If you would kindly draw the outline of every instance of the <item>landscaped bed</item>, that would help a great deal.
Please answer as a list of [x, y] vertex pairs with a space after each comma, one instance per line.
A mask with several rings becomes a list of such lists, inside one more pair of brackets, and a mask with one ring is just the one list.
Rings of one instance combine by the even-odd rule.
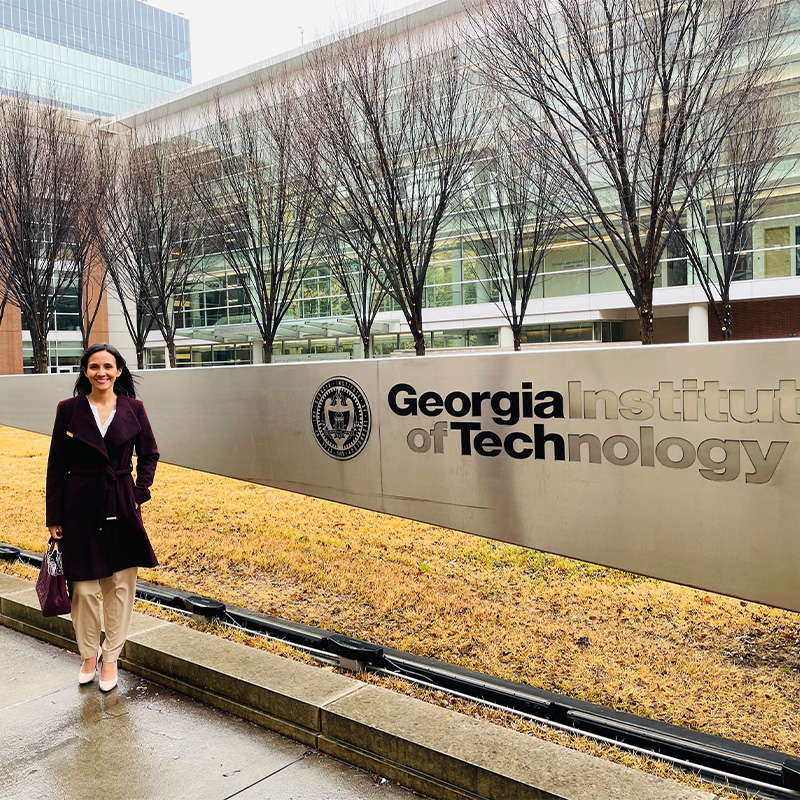
[[[142, 578], [382, 644], [623, 710], [800, 756], [800, 614], [787, 612], [421, 524], [163, 464], [157, 472], [152, 501], [144, 507], [145, 522], [162, 565], [139, 573]], [[0, 541], [41, 552], [48, 540], [44, 524], [44, 479], [49, 438], [0, 426]], [[380, 678], [377, 682], [556, 741], [670, 777], [680, 776], [667, 767], [396, 681]], [[216, 629], [220, 633], [291, 656], [296, 655], [286, 646]], [[30, 577], [33, 570], [5, 564], [2, 568]]]

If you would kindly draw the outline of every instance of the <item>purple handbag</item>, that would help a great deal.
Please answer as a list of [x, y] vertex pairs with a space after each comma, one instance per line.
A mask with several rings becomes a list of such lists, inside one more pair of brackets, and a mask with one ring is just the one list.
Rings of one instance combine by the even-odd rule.
[[37, 594], [39, 598], [43, 616], [48, 617], [69, 613], [71, 609], [71, 605], [62, 565], [61, 553], [56, 540], [51, 537], [43, 557], [39, 575], [36, 585]]

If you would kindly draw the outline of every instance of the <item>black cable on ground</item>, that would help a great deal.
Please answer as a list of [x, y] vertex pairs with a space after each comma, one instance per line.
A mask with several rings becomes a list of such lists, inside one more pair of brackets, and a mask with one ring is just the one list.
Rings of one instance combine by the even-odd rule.
[[[800, 798], [800, 759], [786, 754], [642, 717], [412, 654], [396, 650], [178, 590], [140, 581], [137, 585], [137, 598], [170, 609], [227, 624], [253, 634], [271, 638], [301, 649], [326, 663], [338, 663], [346, 668], [397, 677], [474, 702], [520, 715], [541, 724], [576, 733], [638, 753], [665, 760], [686, 771], [696, 773], [709, 781], [777, 800]], [[0, 544], [0, 558], [19, 560], [38, 568], [41, 563], [41, 555]]]

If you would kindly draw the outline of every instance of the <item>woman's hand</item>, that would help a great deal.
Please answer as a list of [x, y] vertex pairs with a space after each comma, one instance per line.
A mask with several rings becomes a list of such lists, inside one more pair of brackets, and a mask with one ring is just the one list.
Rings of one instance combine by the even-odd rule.
[[54, 526], [48, 526], [48, 530], [51, 537], [58, 540], [63, 538], [63, 534], [62, 529], [60, 525]]

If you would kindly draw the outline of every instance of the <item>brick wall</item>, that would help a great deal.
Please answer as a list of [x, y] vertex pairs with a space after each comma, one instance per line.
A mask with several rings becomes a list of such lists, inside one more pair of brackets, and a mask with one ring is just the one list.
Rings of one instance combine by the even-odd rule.
[[[0, 324], [0, 374], [23, 374], [22, 346], [21, 314], [18, 308], [7, 305], [2, 324]], [[109, 335], [108, 309], [105, 294], [103, 294], [90, 336], [90, 343], [108, 341]], [[85, 291], [87, 307], [93, 308], [102, 285], [103, 275], [102, 270], [96, 270], [87, 283]]]
[[[732, 304], [732, 333], [734, 339], [751, 339], [780, 338], [792, 336], [800, 336], [800, 298], [793, 297], [762, 300], [737, 301]], [[723, 340], [714, 310], [709, 308], [709, 341], [718, 341]]]
[[21, 312], [15, 306], [7, 305], [0, 329], [0, 374], [23, 374], [21, 318]]
[[105, 275], [102, 262], [98, 254], [93, 253], [90, 258], [89, 278], [86, 282], [84, 290], [84, 304], [91, 314], [97, 304], [97, 300], [102, 291], [102, 297], [89, 337], [89, 345], [101, 342], [108, 342], [109, 336], [108, 306], [106, 296], [103, 290]]

